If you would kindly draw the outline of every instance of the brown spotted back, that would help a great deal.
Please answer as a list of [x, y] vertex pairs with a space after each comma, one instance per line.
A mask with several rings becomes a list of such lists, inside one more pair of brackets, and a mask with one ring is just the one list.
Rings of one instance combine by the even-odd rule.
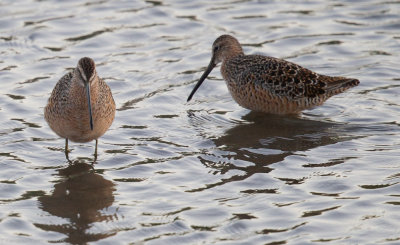
[[358, 85], [359, 81], [355, 79], [351, 79], [340, 77], [332, 77], [321, 75], [288, 61], [271, 57], [258, 55], [240, 55], [224, 61], [221, 67], [221, 72], [233, 97], [239, 104], [248, 109], [273, 113], [295, 113], [314, 106], [322, 104], [325, 100], [334, 95], [354, 86]]

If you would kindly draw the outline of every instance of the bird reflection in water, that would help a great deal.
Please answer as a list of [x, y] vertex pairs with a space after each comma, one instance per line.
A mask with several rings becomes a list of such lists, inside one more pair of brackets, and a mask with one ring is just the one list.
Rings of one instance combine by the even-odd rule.
[[247, 123], [238, 125], [226, 131], [224, 135], [215, 140], [216, 145], [226, 145], [230, 150], [246, 148], [255, 148], [259, 147], [278, 150], [283, 153], [289, 153], [299, 151], [304, 151], [319, 146], [331, 144], [340, 141], [337, 134], [345, 125], [337, 123], [318, 121], [302, 118], [296, 115], [280, 115], [266, 114], [252, 111], [242, 118]]
[[[273, 170], [271, 165], [285, 160], [289, 156], [293, 155], [322, 146], [333, 144], [354, 138], [347, 128], [346, 124], [310, 120], [294, 115], [275, 115], [256, 112], [253, 111], [242, 118], [244, 122], [229, 129], [221, 136], [216, 138], [211, 138], [218, 149], [223, 150], [200, 155], [199, 156], [200, 161], [207, 167], [214, 169], [214, 173], [224, 174], [232, 170], [241, 170], [240, 174], [221, 179], [217, 182], [207, 184], [206, 187], [192, 190], [190, 191], [199, 191], [235, 181], [241, 181], [248, 178], [257, 173], [267, 173]], [[189, 117], [195, 117], [194, 114]]]
[[104, 179], [101, 175], [94, 173], [92, 165], [78, 162], [74, 164], [59, 170], [59, 176], [63, 177], [62, 181], [56, 184], [51, 195], [42, 196], [38, 198], [40, 208], [51, 215], [62, 218], [68, 223], [60, 224], [36, 224], [34, 225], [46, 231], [59, 232], [67, 236], [63, 242], [74, 244], [85, 244], [89, 242], [97, 241], [116, 234], [116, 232], [95, 233], [90, 229], [95, 223], [112, 220], [115, 214], [105, 214], [101, 211], [111, 206], [114, 201], [115, 184], [111, 181]]

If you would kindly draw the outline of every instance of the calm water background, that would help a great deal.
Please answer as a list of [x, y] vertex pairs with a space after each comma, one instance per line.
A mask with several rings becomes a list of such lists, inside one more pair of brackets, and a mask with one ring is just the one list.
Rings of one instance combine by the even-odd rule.
[[[400, 1], [392, 1], [185, 1], [0, 1], [0, 243], [30, 243], [175, 244], [400, 244], [400, 58]], [[209, 61], [211, 45], [215, 38], [224, 33], [232, 34], [243, 44], [246, 54], [260, 53], [287, 59], [323, 74], [356, 77], [362, 82], [359, 86], [328, 100], [325, 105], [295, 116], [276, 116], [254, 113], [240, 107], [231, 98], [219, 72], [216, 68], [189, 104], [186, 98]], [[115, 120], [109, 131], [99, 141], [99, 159], [93, 170], [89, 165], [93, 160], [94, 142], [84, 144], [70, 143], [74, 165], [69, 166], [63, 152], [65, 142], [54, 134], [43, 119], [43, 110], [52, 89], [60, 77], [74, 67], [82, 56], [90, 56], [96, 61], [98, 74], [105, 78], [112, 90], [118, 109]]]

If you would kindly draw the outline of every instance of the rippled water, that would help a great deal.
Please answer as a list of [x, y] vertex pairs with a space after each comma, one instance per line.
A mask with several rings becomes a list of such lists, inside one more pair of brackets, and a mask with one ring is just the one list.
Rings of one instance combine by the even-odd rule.
[[[400, 244], [400, 106], [399, 101], [400, 85], [400, 1], [297, 1], [109, 1], [0, 1], [0, 237], [2, 243], [59, 243], [150, 244], [302, 244], [312, 243], [377, 244]], [[244, 45], [245, 53], [260, 53], [287, 59], [323, 74], [356, 77], [362, 82], [359, 86], [330, 99], [322, 106], [295, 116], [273, 116], [251, 112], [238, 106], [231, 98], [219, 72], [216, 68], [189, 104], [186, 98], [209, 61], [211, 45], [215, 38], [224, 33], [232, 34]], [[98, 74], [105, 78], [112, 90], [118, 109], [115, 120], [109, 131], [100, 139], [98, 163], [92, 169], [94, 142], [84, 144], [70, 143], [74, 165], [69, 166], [63, 152], [65, 142], [54, 134], [43, 119], [43, 110], [52, 89], [60, 77], [74, 67], [82, 56], [90, 56], [96, 61]]]

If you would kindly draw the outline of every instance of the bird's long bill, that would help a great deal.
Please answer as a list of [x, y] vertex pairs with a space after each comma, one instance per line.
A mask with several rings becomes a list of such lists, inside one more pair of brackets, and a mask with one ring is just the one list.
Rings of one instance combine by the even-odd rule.
[[87, 94], [88, 106], [89, 111], [90, 125], [91, 130], [93, 130], [93, 126], [92, 109], [91, 105], [90, 88], [90, 83], [88, 82], [89, 83], [85, 83], [86, 87]]
[[212, 58], [207, 68], [199, 80], [190, 94], [187, 100], [188, 103], [190, 101], [197, 90], [201, 85], [206, 78], [216, 65], [214, 61], [214, 58]]

